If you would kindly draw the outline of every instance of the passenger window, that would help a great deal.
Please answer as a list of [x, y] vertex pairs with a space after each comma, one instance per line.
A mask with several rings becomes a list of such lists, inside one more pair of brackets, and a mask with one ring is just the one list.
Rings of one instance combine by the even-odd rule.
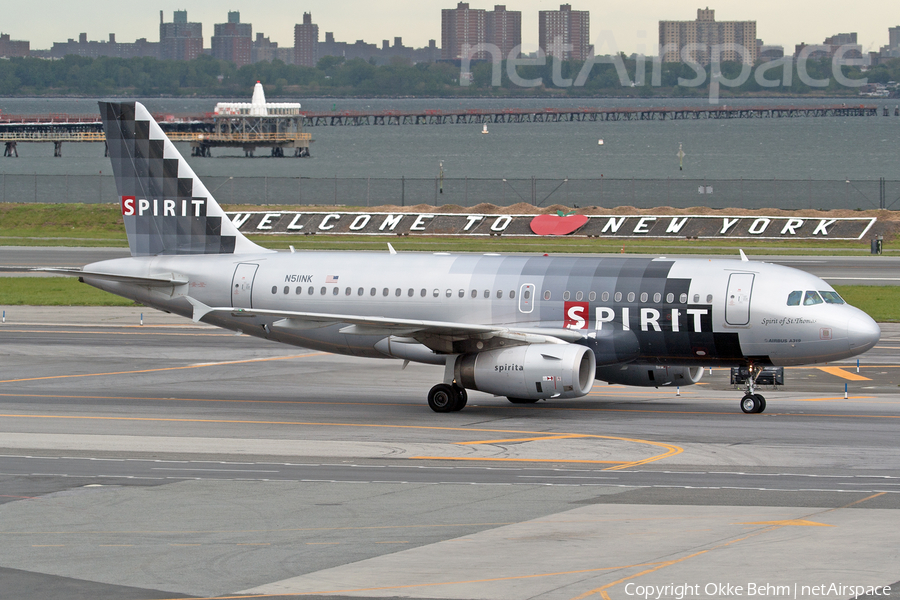
[[348, 296], [350, 296], [352, 291], [350, 287], [346, 287], [345, 291], [345, 295]]
[[679, 302], [683, 304], [687, 303], [688, 297], [689, 296], [685, 293], [682, 293], [679, 298]]
[[357, 291], [358, 296], [363, 296], [364, 292], [364, 288], [360, 287], [359, 289], [358, 287], [358, 293]]
[[608, 301], [610, 296], [609, 292], [605, 291], [601, 293], [601, 299], [603, 302], [607, 302]]
[[693, 298], [693, 302], [696, 304], [700, 302], [700, 296], [699, 294], [695, 294]]
[[410, 288], [408, 290], [408, 297], [413, 297], [415, 292], [414, 293], [414, 289]]
[[325, 288], [324, 286], [320, 288], [320, 295], [324, 295], [327, 293], [326, 286]]
[[576, 294], [576, 298], [575, 296], [576, 301], [582, 301], [583, 299], [583, 292], [581, 291], [577, 291]]
[[842, 298], [836, 292], [832, 291], [821, 291], [820, 293], [825, 302], [829, 304], [845, 304]]
[[386, 297], [389, 295], [389, 289], [387, 288], [383, 288], [382, 294], [385, 298]]
[[512, 289], [509, 293], [509, 297], [510, 299], [514, 299], [515, 297], [515, 291], [512, 291]]
[[289, 294], [289, 286], [284, 286], [284, 290], [283, 291], [285, 295]]
[[338, 295], [339, 291], [339, 289], [336, 285], [333, 289], [333, 295]]
[[310, 286], [308, 289], [308, 295], [313, 295], [314, 293], [314, 287]]
[[640, 301], [643, 303], [647, 302], [648, 298], [648, 293], [644, 292], [642, 292], [640, 297]]
[[630, 302], [634, 302], [635, 298], [635, 293], [633, 292], [629, 292], [627, 296], [627, 301]]
[[370, 289], [370, 296], [375, 296], [377, 292], [376, 287], [375, 289], [374, 287]]
[[546, 290], [544, 293], [543, 298], [544, 296], [544, 300], [550, 300], [551, 298], [551, 294], [550, 290]]
[[596, 293], [595, 291], [591, 291], [589, 294], [589, 301], [593, 302], [594, 301], [596, 300]]
[[420, 296], [424, 298], [427, 294], [427, 290], [424, 288], [422, 288], [420, 294]]
[[615, 302], [621, 302], [622, 298], [622, 293], [620, 292], [616, 292], [614, 298]]
[[439, 291], [438, 289], [434, 289], [433, 292], [433, 297], [437, 298], [438, 296], [439, 298]]
[[477, 290], [473, 289], [472, 291], [471, 289], [471, 298], [475, 299], [476, 297], [477, 299]]
[[674, 303], [674, 294], [672, 293], [668, 293], [666, 297], [666, 303], [670, 303], [668, 304]]
[[459, 299], [460, 298], [464, 298], [465, 296], [465, 290], [461, 289], [458, 292]]
[[708, 294], [706, 297], [706, 301], [709, 305], [710, 304], [713, 302], [713, 296], [712, 294]]
[[277, 294], [277, 286], [273, 286], [272, 289], [272, 294]]
[[565, 291], [563, 294], [563, 300], [566, 301], [570, 300], [571, 295], [569, 291]]
[[490, 298], [490, 290], [485, 290], [484, 293], [484, 298]]
[[451, 289], [447, 289], [445, 293], [445, 294], [447, 298], [451, 298], [452, 296], [452, 291]]
[[789, 295], [787, 301], [787, 306], [799, 306], [802, 296], [803, 292], [798, 290], [799, 291], [792, 291]]
[[523, 296], [524, 300], [529, 300], [530, 298], [530, 290], [526, 289], [523, 293]]
[[302, 291], [302, 287], [298, 286], [297, 286], [295, 290], [295, 294], [297, 295], [301, 295]]
[[659, 293], [655, 293], [653, 299], [654, 303], [659, 303], [661, 300], [661, 294]]
[[807, 306], [811, 305], [815, 305], [823, 303], [822, 299], [816, 291], [806, 291], [803, 303]]
[[395, 295], [396, 297], [400, 297], [402, 292], [401, 288], [396, 288], [395, 291]]
[[502, 298], [503, 294], [502, 290], [497, 290], [496, 295], [497, 298], [500, 299]]

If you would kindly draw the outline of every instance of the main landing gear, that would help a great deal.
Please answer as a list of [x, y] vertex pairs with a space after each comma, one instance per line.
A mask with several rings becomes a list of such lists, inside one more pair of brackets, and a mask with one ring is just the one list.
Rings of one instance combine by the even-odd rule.
[[762, 367], [755, 366], [751, 363], [750, 368], [750, 377], [747, 378], [747, 390], [740, 402], [740, 406], [742, 411], [747, 414], [758, 413], [762, 413], [766, 407], [766, 402], [764, 397], [754, 391], [757, 378], [762, 371]]
[[465, 389], [455, 384], [440, 383], [432, 387], [428, 395], [428, 402], [429, 406], [433, 411], [441, 413], [461, 411], [467, 404], [467, 393]]

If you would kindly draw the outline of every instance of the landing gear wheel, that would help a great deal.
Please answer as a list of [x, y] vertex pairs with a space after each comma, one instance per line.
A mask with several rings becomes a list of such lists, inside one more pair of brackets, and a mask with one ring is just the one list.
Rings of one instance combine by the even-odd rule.
[[466, 389], [458, 386], [454, 384], [452, 387], [456, 390], [457, 394], [457, 402], [455, 407], [452, 411], [459, 411], [463, 409], [467, 403], [467, 393]]
[[432, 387], [428, 395], [428, 402], [429, 406], [433, 411], [441, 413], [454, 411], [460, 403], [460, 395], [454, 387], [448, 384], [441, 383]]
[[521, 398], [507, 397], [508, 401], [514, 404], [531, 404], [536, 403], [539, 399]]
[[747, 394], [741, 399], [740, 406], [742, 411], [747, 414], [758, 413], [762, 411], [760, 407], [764, 407], [764, 399], [760, 396], [756, 394]]
[[758, 394], [754, 394], [756, 397], [759, 403], [759, 407], [756, 411], [756, 413], [763, 413], [766, 407], [766, 401], [764, 397], [762, 395]]

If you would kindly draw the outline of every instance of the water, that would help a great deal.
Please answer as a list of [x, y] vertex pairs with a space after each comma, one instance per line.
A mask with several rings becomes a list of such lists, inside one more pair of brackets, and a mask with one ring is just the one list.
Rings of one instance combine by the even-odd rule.
[[[256, 157], [247, 160], [238, 149], [213, 149], [214, 158], [187, 158], [201, 177], [253, 176], [331, 178], [351, 177], [436, 178], [441, 161], [446, 178], [598, 178], [773, 179], [852, 180], [885, 178], [900, 179], [900, 117], [705, 120], [697, 121], [491, 124], [489, 135], [481, 135], [481, 125], [447, 125], [339, 127], [311, 127], [315, 141], [310, 159]], [[506, 100], [484, 99], [300, 99], [305, 109], [320, 111], [347, 110], [490, 108], [511, 107], [530, 108], [596, 106], [704, 106], [703, 100], [655, 99], [568, 99]], [[54, 158], [52, 144], [19, 144], [19, 159], [0, 158], [0, 174], [110, 174], [110, 166], [99, 144], [68, 144], [63, 145], [63, 158]], [[18, 99], [0, 98], [0, 110], [6, 114], [96, 113], [96, 99], [62, 98]], [[152, 112], [182, 114], [210, 113], [217, 99], [154, 98], [141, 100]], [[846, 99], [755, 99], [726, 101], [730, 105], [831, 105], [858, 100]], [[865, 100], [861, 102], [891, 108], [891, 116], [898, 100]], [[679, 171], [677, 153], [680, 142], [685, 150], [684, 171]], [[181, 145], [182, 153], [188, 155], [188, 144]]]

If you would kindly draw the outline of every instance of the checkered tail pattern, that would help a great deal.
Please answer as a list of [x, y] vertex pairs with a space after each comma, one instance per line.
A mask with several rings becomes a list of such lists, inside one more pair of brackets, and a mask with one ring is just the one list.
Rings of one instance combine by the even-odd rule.
[[245, 238], [235, 227], [209, 192], [143, 105], [135, 102], [100, 102], [99, 106], [130, 248], [132, 256], [191, 254], [240, 254], [266, 251]]

